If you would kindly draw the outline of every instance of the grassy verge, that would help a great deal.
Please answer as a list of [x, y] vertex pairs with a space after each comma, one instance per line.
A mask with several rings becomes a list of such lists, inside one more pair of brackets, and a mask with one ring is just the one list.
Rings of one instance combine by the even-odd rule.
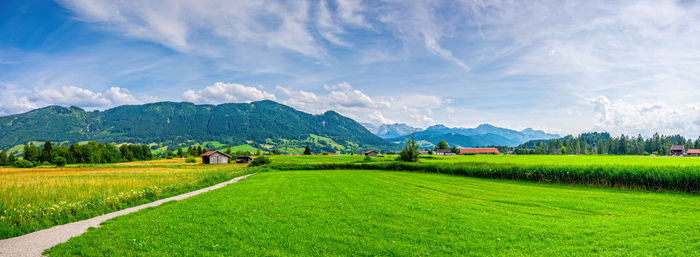
[[322, 163], [300, 164], [282, 164], [272, 165], [271, 168], [281, 170], [317, 170], [340, 169], [366, 169], [404, 171], [410, 171], [448, 174], [473, 177], [504, 179], [563, 184], [577, 184], [602, 187], [683, 192], [692, 193], [700, 193], [700, 169], [696, 167], [683, 166], [679, 167], [610, 165], [591, 166], [555, 165], [519, 165], [503, 163], [474, 162], [448, 163], [415, 163], [393, 162], [370, 162], [366, 163]]
[[429, 174], [358, 170], [337, 170], [333, 171], [296, 171], [260, 173], [235, 184], [181, 201], [166, 204], [109, 220], [101, 227], [53, 248], [46, 252], [51, 256], [368, 256], [693, 256], [700, 250], [700, 232], [695, 228], [700, 227], [700, 198], [694, 195], [541, 184]]
[[20, 169], [0, 168], [0, 239], [13, 237], [53, 226], [89, 218], [133, 206], [209, 186], [241, 175], [247, 170], [240, 165], [194, 165], [153, 163], [155, 164], [86, 166], [82, 167]]

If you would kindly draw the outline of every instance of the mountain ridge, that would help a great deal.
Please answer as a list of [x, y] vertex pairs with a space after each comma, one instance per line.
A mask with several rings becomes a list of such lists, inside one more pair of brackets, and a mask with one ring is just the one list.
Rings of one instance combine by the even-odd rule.
[[315, 115], [299, 111], [291, 107], [269, 100], [265, 100], [249, 103], [228, 103], [216, 105], [204, 104], [199, 105], [187, 102], [171, 102], [167, 101], [140, 105], [124, 105], [101, 111], [86, 111], [78, 107], [47, 106], [23, 113], [0, 117], [0, 149], [6, 149], [15, 145], [33, 141], [42, 141], [49, 140], [59, 143], [75, 143], [89, 140], [118, 143], [122, 142], [179, 146], [206, 141], [217, 141], [228, 145], [251, 144], [266, 150], [283, 149], [295, 152], [306, 145], [310, 145], [316, 151], [357, 151], [368, 148], [383, 148], [388, 146], [387, 142], [371, 133], [356, 121], [331, 111]]

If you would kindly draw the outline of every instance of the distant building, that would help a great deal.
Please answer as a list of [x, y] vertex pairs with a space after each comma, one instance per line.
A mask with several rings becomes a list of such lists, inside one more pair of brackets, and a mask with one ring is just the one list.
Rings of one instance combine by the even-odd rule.
[[424, 155], [428, 155], [429, 153], [429, 151], [419, 151], [419, 154]]
[[434, 155], [447, 155], [452, 152], [451, 151], [450, 149], [436, 149], [434, 153], [436, 154]]
[[670, 155], [675, 156], [681, 156], [685, 154], [685, 149], [683, 145], [672, 145]]
[[370, 150], [363, 153], [364, 156], [369, 156], [376, 157], [378, 156], [378, 152], [374, 150]]
[[224, 153], [217, 150], [213, 150], [215, 151], [210, 151], [205, 153], [201, 155], [202, 159], [203, 164], [216, 164], [229, 163], [230, 156]]
[[235, 162], [238, 163], [251, 163], [253, 159], [252, 157], [248, 156], [237, 156]]
[[692, 156], [699, 156], [700, 154], [700, 149], [688, 149], [686, 153], [687, 155]]
[[500, 154], [500, 151], [496, 148], [463, 148], [459, 149], [459, 155], [470, 154], [490, 154], [494, 155], [496, 154]]

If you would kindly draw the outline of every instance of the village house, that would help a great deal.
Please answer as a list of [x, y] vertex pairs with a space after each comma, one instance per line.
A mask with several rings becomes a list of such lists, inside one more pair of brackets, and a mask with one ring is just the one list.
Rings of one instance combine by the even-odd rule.
[[472, 154], [491, 154], [493, 155], [500, 154], [500, 151], [496, 148], [463, 148], [459, 149], [459, 155]]
[[452, 153], [450, 149], [437, 149], [434, 151], [435, 155], [449, 155], [449, 153]]
[[700, 154], [700, 149], [688, 149], [686, 153], [689, 156], [699, 156]]
[[365, 152], [362, 154], [365, 156], [377, 157], [378, 156], [378, 152], [374, 150], [370, 150]]
[[213, 150], [215, 151], [210, 151], [205, 153], [201, 155], [202, 159], [202, 163], [207, 164], [222, 164], [229, 163], [230, 156], [224, 153], [217, 150]]
[[419, 151], [419, 154], [424, 155], [428, 155], [429, 153], [429, 151]]
[[681, 156], [685, 154], [685, 149], [683, 145], [672, 145], [670, 153], [670, 155], [675, 156]]

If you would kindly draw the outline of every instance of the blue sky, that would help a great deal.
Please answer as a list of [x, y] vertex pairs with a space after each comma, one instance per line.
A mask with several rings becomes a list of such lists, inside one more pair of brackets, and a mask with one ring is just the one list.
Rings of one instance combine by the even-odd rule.
[[192, 1], [170, 0], [138, 1], [81, 0], [49, 1], [22, 1], [0, 0], [0, 103], [0, 115], [9, 115], [48, 105], [74, 105], [89, 109], [103, 109], [124, 104], [137, 104], [158, 101], [187, 101], [201, 103], [248, 102], [268, 98], [314, 114], [334, 110], [362, 122], [383, 123], [401, 122], [420, 127], [439, 124], [457, 127], [471, 127], [484, 123], [519, 129], [530, 127], [563, 134], [600, 130], [629, 134], [678, 133], [692, 137], [700, 136], [700, 18], [700, 4], [690, 1], [377, 1], [346, 0], [298, 1]]

